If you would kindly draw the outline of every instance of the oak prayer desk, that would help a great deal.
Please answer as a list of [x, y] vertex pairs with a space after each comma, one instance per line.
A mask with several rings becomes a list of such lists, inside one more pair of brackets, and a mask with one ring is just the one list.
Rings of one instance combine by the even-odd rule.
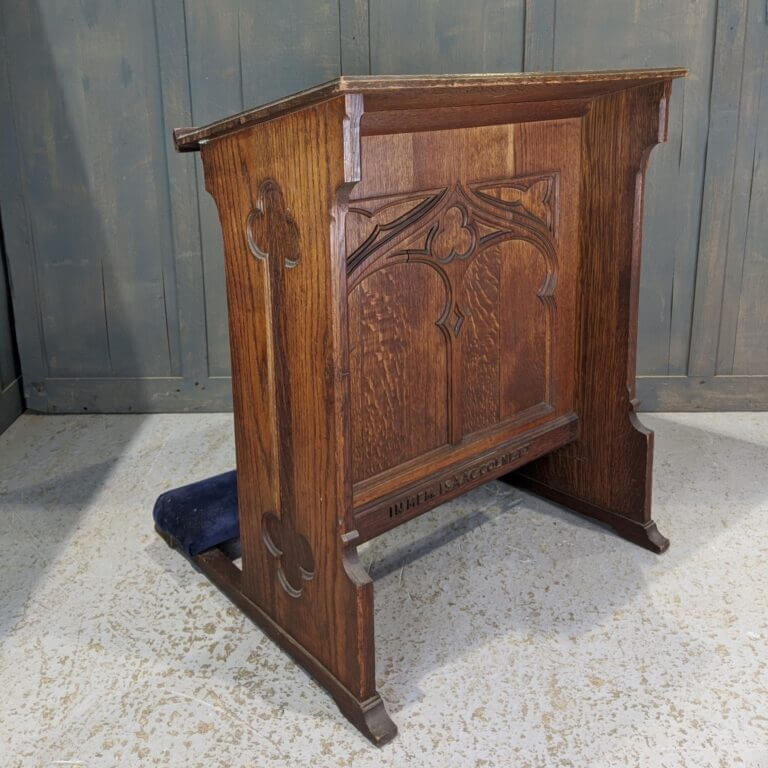
[[174, 131], [178, 150], [201, 152], [207, 189], [217, 204], [224, 241], [232, 362], [237, 468], [237, 509], [242, 568], [219, 546], [193, 555], [196, 565], [331, 693], [344, 714], [375, 743], [382, 744], [397, 733], [375, 688], [373, 585], [357, 558], [356, 546], [488, 480], [500, 477], [612, 526], [622, 536], [659, 554], [669, 545], [651, 518], [652, 435], [634, 417], [635, 349], [644, 173], [650, 149], [665, 138], [670, 84], [684, 69], [590, 73], [342, 78], [204, 127]]

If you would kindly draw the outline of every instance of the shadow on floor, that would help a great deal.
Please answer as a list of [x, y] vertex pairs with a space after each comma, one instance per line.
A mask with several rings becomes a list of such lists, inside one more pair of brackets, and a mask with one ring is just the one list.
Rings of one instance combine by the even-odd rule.
[[[39, 581], [44, 578], [80, 525], [82, 515], [102, 492], [108, 491], [110, 478], [146, 416], [42, 416], [25, 414], [10, 427], [0, 442], [0, 464], [3, 468], [0, 486], [0, 637], [10, 631], [22, 615], [24, 607]], [[29, 482], [30, 475], [40, 479], [36, 482]]]

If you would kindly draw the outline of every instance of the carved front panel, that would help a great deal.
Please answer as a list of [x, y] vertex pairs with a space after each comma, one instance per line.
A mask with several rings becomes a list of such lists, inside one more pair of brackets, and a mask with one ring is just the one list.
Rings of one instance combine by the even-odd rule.
[[[366, 196], [365, 181], [360, 183], [362, 195], [350, 201], [345, 220], [348, 284], [352, 466], [354, 483], [369, 484], [404, 473], [416, 480], [469, 454], [473, 445], [501, 445], [519, 432], [565, 413], [572, 405], [558, 360], [557, 347], [572, 351], [573, 276], [578, 255], [571, 208], [579, 199], [561, 203], [562, 171], [544, 151], [540, 171], [516, 174], [512, 168], [494, 167], [508, 174], [472, 176], [443, 157], [441, 171], [425, 175], [443, 184], [418, 189], [412, 182], [406, 191]], [[363, 173], [372, 172], [382, 157], [382, 143], [363, 150]], [[487, 129], [511, 142], [512, 125]], [[424, 162], [411, 145], [411, 175], [419, 175], [417, 164]], [[565, 290], [556, 292], [564, 256], [567, 260]], [[472, 143], [471, 131], [442, 131]], [[561, 247], [563, 222], [570, 251], [565, 255]], [[570, 172], [566, 171], [568, 193], [578, 189]], [[432, 155], [440, 152], [440, 138], [425, 150]], [[561, 301], [567, 327], [558, 329]], [[379, 142], [402, 142], [399, 137], [374, 137]], [[561, 221], [561, 210], [567, 210], [566, 222]]]

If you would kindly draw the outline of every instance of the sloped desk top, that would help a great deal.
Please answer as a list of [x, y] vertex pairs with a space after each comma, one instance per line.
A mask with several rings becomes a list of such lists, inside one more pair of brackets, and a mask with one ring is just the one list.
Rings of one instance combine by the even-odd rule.
[[687, 70], [682, 68], [571, 72], [420, 75], [344, 76], [197, 128], [176, 128], [173, 134], [178, 151], [196, 151], [201, 143], [268, 120], [274, 119], [340, 95], [359, 94], [365, 96], [365, 109], [367, 113], [392, 109], [450, 107], [484, 104], [587, 99], [625, 89], [669, 80], [687, 75]]

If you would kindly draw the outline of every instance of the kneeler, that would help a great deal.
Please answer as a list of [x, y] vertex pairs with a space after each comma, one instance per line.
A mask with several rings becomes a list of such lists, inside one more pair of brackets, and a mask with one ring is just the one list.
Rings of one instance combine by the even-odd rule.
[[[651, 147], [665, 139], [671, 82], [685, 71], [667, 70], [499, 75], [345, 77], [199, 128], [175, 130], [178, 151], [200, 151], [207, 189], [217, 204], [224, 246], [230, 337], [237, 470], [165, 493], [155, 505], [155, 527], [326, 689], [353, 724], [378, 745], [397, 734], [375, 685], [373, 584], [358, 559], [356, 546], [488, 480], [501, 478], [611, 526], [623, 537], [659, 554], [669, 545], [651, 518], [652, 435], [635, 417], [634, 382], [644, 174]], [[237, 541], [243, 566], [236, 566]]]

